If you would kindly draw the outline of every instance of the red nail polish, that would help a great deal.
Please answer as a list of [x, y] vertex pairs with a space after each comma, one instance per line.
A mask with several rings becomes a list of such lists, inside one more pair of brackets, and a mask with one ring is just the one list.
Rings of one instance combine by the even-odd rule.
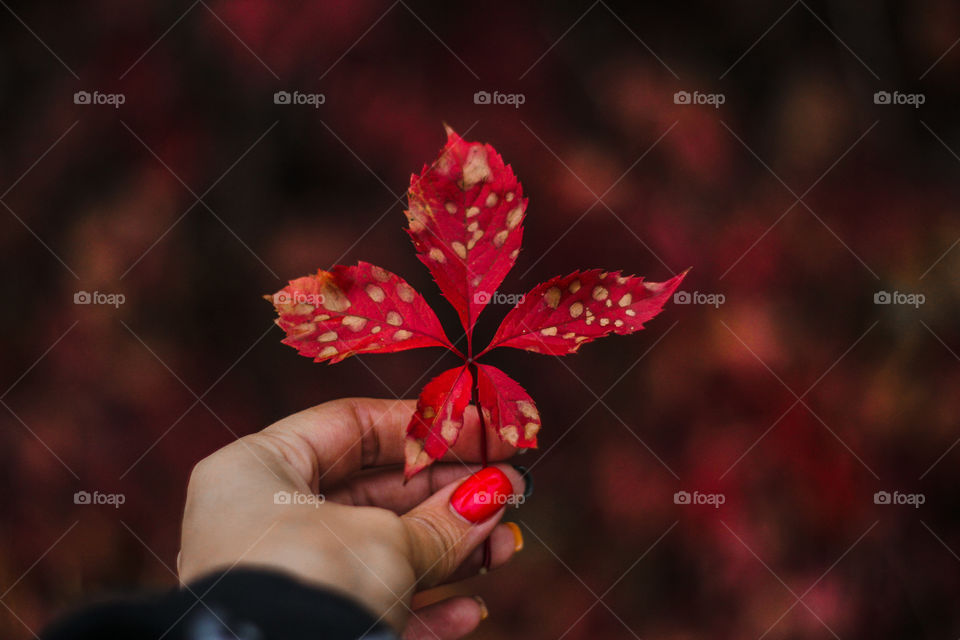
[[496, 467], [487, 467], [477, 472], [465, 480], [454, 492], [451, 497], [450, 503], [454, 510], [467, 520], [474, 523], [479, 523], [485, 521], [506, 506], [509, 499], [513, 494], [513, 487], [508, 477]]

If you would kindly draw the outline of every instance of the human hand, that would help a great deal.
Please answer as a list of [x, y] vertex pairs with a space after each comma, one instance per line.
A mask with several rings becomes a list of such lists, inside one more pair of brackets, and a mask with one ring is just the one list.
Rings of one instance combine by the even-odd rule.
[[[226, 570], [238, 565], [283, 571], [311, 584], [328, 587], [354, 598], [407, 637], [458, 638], [474, 629], [487, 612], [481, 600], [458, 596], [416, 609], [414, 593], [476, 574], [482, 565], [484, 539], [491, 538], [491, 568], [502, 566], [522, 545], [522, 534], [514, 523], [499, 524], [506, 503], [515, 503], [524, 492], [525, 482], [518, 471], [509, 465], [495, 465], [463, 482], [481, 466], [467, 463], [480, 458], [479, 422], [475, 410], [469, 410], [459, 441], [443, 459], [403, 484], [404, 430], [415, 408], [415, 400], [340, 399], [302, 411], [220, 449], [196, 465], [188, 486], [178, 570], [184, 584], [216, 570]], [[489, 460], [505, 460], [517, 451], [488, 431]]]

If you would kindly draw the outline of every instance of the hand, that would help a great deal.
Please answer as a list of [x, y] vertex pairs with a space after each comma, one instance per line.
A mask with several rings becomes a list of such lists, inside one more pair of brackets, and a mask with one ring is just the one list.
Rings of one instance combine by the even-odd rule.
[[[209, 573], [242, 565], [283, 571], [309, 583], [332, 588], [354, 598], [409, 638], [458, 638], [472, 630], [487, 613], [481, 600], [458, 596], [413, 611], [413, 592], [474, 575], [482, 568], [483, 539], [491, 538], [491, 567], [501, 566], [523, 545], [519, 528], [512, 523], [498, 524], [505, 509], [476, 504], [469, 511], [471, 481], [458, 490], [458, 486], [481, 466], [465, 464], [480, 457], [479, 421], [471, 407], [458, 443], [444, 458], [403, 484], [402, 468], [405, 429], [416, 402], [342, 398], [293, 415], [218, 450], [195, 466], [188, 486], [178, 570], [184, 584]], [[524, 492], [524, 478], [510, 465], [497, 465], [483, 474], [489, 481], [501, 480], [504, 491], [497, 503], [512, 502]], [[487, 437], [490, 460], [504, 460], [517, 452], [489, 431]], [[450, 503], [455, 493], [454, 502], [473, 522], [459, 514]]]

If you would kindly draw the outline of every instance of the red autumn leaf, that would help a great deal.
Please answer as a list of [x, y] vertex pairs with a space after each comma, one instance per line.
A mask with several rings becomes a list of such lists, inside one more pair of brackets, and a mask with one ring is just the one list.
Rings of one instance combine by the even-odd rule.
[[418, 400], [416, 411], [407, 428], [407, 438], [405, 452], [405, 477], [409, 478], [441, 456], [456, 442], [464, 423], [464, 412], [470, 401], [473, 383], [473, 379], [467, 365], [442, 372], [423, 388]]
[[335, 363], [357, 353], [388, 353], [423, 347], [438, 346], [453, 349], [438, 319], [421, 295], [400, 277], [370, 263], [359, 262], [357, 266], [335, 266], [331, 273], [321, 270], [315, 275], [295, 279], [286, 287], [267, 299], [273, 302], [279, 317], [276, 322], [288, 335], [282, 342], [298, 349], [299, 354], [314, 358], [318, 362], [326, 360]]
[[643, 323], [656, 316], [685, 276], [686, 271], [662, 283], [644, 282], [642, 277], [622, 276], [620, 272], [608, 272], [596, 269], [554, 278], [537, 286], [520, 301], [505, 317], [486, 351], [499, 347], [510, 347], [552, 355], [563, 355], [576, 352], [582, 344], [613, 333], [628, 334], [643, 329]]
[[[302, 355], [333, 363], [358, 353], [392, 352], [440, 345], [460, 357], [465, 364], [435, 377], [423, 389], [407, 431], [404, 477], [409, 478], [444, 454], [456, 441], [464, 425], [464, 412], [475, 388], [482, 417], [505, 442], [517, 447], [536, 447], [540, 420], [535, 404], [521, 386], [498, 369], [475, 361], [498, 346], [558, 355], [574, 353], [581, 344], [612, 333], [625, 334], [642, 329], [644, 323], [659, 313], [686, 273], [661, 283], [644, 282], [642, 278], [592, 270], [555, 278], [534, 288], [504, 319], [490, 345], [478, 353], [472, 342], [475, 321], [514, 264], [520, 249], [527, 201], [512, 170], [490, 145], [465, 141], [448, 127], [448, 140], [436, 161], [411, 178], [407, 228], [419, 255], [458, 314], [466, 332], [468, 347], [465, 355], [449, 342], [436, 316], [423, 297], [398, 276], [366, 262], [296, 279], [271, 297], [278, 315], [277, 324], [287, 333], [283, 342], [297, 348]], [[470, 373], [476, 366], [476, 380]]]
[[536, 448], [537, 444], [536, 437], [541, 425], [539, 413], [534, 402], [523, 388], [500, 369], [489, 365], [477, 364], [477, 370], [479, 403], [487, 424], [493, 425], [502, 441], [519, 448]]
[[429, 269], [444, 295], [456, 309], [467, 334], [471, 334], [477, 318], [516, 261], [522, 238], [522, 223], [527, 204], [520, 185], [511, 169], [490, 145], [466, 142], [448, 126], [448, 140], [438, 159], [424, 168], [419, 176], [412, 176], [408, 196], [409, 233], [419, 254], [419, 258]]

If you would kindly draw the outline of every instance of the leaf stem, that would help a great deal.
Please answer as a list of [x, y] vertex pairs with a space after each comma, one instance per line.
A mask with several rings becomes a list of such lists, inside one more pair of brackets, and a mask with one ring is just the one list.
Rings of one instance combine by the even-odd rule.
[[[472, 369], [473, 377], [473, 386], [472, 393], [475, 406], [479, 421], [480, 431], [481, 463], [483, 468], [488, 467], [488, 456], [487, 433], [485, 418], [481, 406], [479, 396], [479, 372], [476, 363], [469, 361], [468, 366]], [[492, 550], [489, 536], [484, 542], [483, 551], [482, 570], [485, 571], [489, 570], [492, 557]]]

